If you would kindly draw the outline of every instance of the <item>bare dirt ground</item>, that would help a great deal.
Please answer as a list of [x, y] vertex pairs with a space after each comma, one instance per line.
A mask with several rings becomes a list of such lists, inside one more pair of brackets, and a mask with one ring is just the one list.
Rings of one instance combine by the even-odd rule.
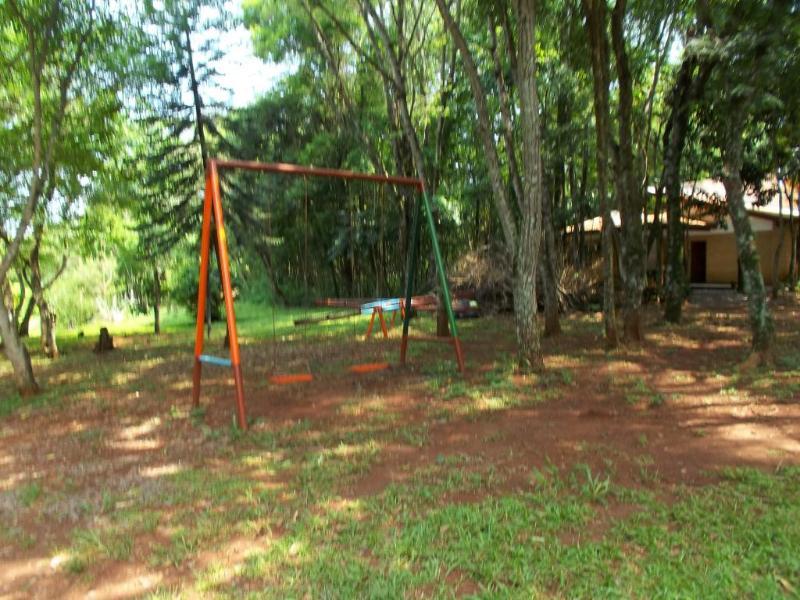
[[[532, 467], [588, 465], [593, 472], [609, 472], [620, 485], [648, 487], [667, 499], [676, 486], [702, 486], [714, 482], [725, 467], [751, 466], [768, 470], [800, 462], [800, 309], [792, 299], [774, 306], [777, 327], [775, 371], [741, 371], [748, 340], [744, 307], [727, 305], [721, 309], [705, 301], [688, 305], [685, 323], [676, 327], [662, 325], [654, 308], [647, 315], [647, 342], [642, 348], [603, 352], [597, 315], [565, 317], [566, 334], [544, 342], [548, 374], [543, 377], [509, 377], [501, 397], [470, 392], [492, 384], [513, 350], [511, 321], [504, 317], [479, 320], [464, 328], [469, 370], [465, 380], [450, 372], [416, 367], [359, 377], [338, 375], [303, 386], [277, 387], [267, 384], [257, 359], [244, 364], [253, 431], [278, 435], [291, 430], [348, 435], [376, 416], [369, 404], [379, 399], [381, 413], [392, 415], [387, 427], [404, 434], [385, 439], [373, 460], [356, 476], [343, 480], [338, 490], [343, 500], [379, 494], [388, 484], [407, 481], [417, 471], [447, 455], [465, 455], [502, 473], [495, 494], [526, 486]], [[147, 558], [171, 533], [159, 525], [137, 537], [135, 548], [119, 560], [106, 559], [76, 574], [65, 571], [61, 550], [75, 543], [76, 530], [90, 531], [103, 525], [109, 511], [124, 508], [115, 499], [133, 487], [144, 503], [152, 486], [154, 498], [164, 477], [194, 466], [249, 476], [236, 458], [243, 453], [258, 454], [258, 444], [245, 438], [232, 445], [214, 433], [230, 431], [233, 392], [226, 374], [212, 374], [204, 382], [204, 414], [189, 417], [190, 345], [179, 340], [171, 346], [141, 336], [119, 340], [120, 349], [103, 358], [77, 346], [62, 363], [48, 367], [43, 379], [56, 401], [36, 409], [24, 407], [0, 419], [0, 517], [7, 535], [0, 536], [0, 598], [136, 597], [160, 586], [179, 586], [201, 567], [214, 561], [234, 565], [262, 541], [259, 534], [232, 533], [212, 550], [198, 549], [187, 563], [164, 565]], [[263, 484], [292, 490], [292, 469], [260, 477]], [[625, 507], [610, 506], [605, 518], [615, 519]], [[180, 504], [159, 507], [162, 515], [179, 510]], [[437, 349], [426, 358], [447, 358], [446, 349]], [[447, 501], [469, 502], [477, 498], [462, 494]], [[281, 452], [280, 443], [263, 454]]]

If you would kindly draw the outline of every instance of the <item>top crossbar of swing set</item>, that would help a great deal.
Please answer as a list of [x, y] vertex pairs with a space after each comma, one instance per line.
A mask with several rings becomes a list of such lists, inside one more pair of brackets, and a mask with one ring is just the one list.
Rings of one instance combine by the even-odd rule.
[[[231, 366], [233, 373], [236, 395], [237, 421], [241, 429], [247, 428], [243, 381], [226, 234], [223, 215], [219, 173], [221, 169], [234, 169], [273, 173], [293, 176], [365, 181], [415, 188], [421, 199], [414, 210], [407, 268], [407, 282], [404, 300], [403, 328], [400, 349], [400, 365], [405, 364], [408, 340], [431, 341], [447, 341], [454, 347], [458, 368], [464, 372], [464, 360], [437, 236], [430, 203], [423, 180], [416, 178], [355, 172], [346, 170], [280, 163], [264, 163], [253, 161], [211, 158], [206, 162], [205, 187], [202, 220], [201, 249], [193, 375], [193, 405], [199, 406], [202, 365]], [[409, 336], [409, 323], [413, 305], [412, 298], [419, 246], [420, 213], [424, 210], [444, 304], [446, 309], [451, 332], [450, 338], [439, 338], [432, 336]], [[216, 231], [214, 243], [223, 291], [230, 350], [230, 360], [203, 354], [205, 315], [211, 245], [211, 230], [212, 220]]]
[[415, 188], [422, 193], [425, 185], [421, 179], [403, 176], [383, 175], [320, 167], [298, 165], [286, 163], [263, 163], [255, 161], [228, 159], [215, 159], [211, 161], [219, 168], [239, 169], [288, 175], [363, 181], [367, 181]]

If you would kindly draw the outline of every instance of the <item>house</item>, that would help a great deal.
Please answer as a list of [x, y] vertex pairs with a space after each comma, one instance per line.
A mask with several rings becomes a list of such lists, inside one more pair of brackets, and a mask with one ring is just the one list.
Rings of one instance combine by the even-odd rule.
[[[705, 225], [701, 227], [688, 227], [686, 257], [690, 282], [694, 284], [725, 284], [738, 287], [740, 278], [737, 249], [732, 223], [727, 211], [726, 194], [723, 183], [718, 180], [707, 179], [699, 181], [684, 183], [682, 191], [685, 209], [691, 219], [704, 221]], [[797, 248], [797, 234], [800, 221], [800, 208], [797, 201], [797, 191], [793, 194], [794, 200], [791, 204], [785, 194], [779, 194], [775, 183], [766, 185], [758, 194], [753, 190], [746, 190], [744, 199], [759, 256], [765, 284], [770, 285], [788, 278], [793, 245]], [[779, 250], [777, 273], [773, 272], [775, 254]], [[789, 229], [790, 219], [793, 232]]]
[[[688, 279], [693, 285], [720, 285], [738, 287], [740, 278], [738, 255], [733, 227], [727, 208], [725, 187], [720, 180], [705, 179], [682, 184], [683, 223], [686, 227], [686, 241], [685, 256]], [[774, 258], [780, 246], [777, 267], [778, 282], [788, 278], [793, 248], [796, 256], [800, 253], [800, 213], [799, 190], [794, 190], [794, 199], [791, 205], [785, 193], [780, 196], [774, 182], [765, 186], [758, 194], [751, 190], [746, 191], [744, 199], [754, 236], [765, 284], [772, 285], [776, 279], [773, 270]], [[665, 265], [666, 214], [662, 210], [658, 220], [662, 229], [661, 244], [654, 243], [648, 253], [648, 272], [658, 271], [659, 261]], [[603, 217], [584, 220], [582, 228], [587, 241], [599, 254], [599, 240]], [[615, 229], [620, 227], [619, 211], [611, 211]], [[648, 230], [654, 220], [653, 213], [642, 216]], [[574, 235], [577, 229], [572, 225], [566, 229], [568, 237]], [[653, 196], [656, 192], [651, 188], [648, 192]]]

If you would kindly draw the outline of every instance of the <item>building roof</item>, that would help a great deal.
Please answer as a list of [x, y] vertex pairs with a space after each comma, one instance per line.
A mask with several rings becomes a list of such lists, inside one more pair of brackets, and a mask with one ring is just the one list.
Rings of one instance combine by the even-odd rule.
[[[708, 229], [716, 226], [725, 210], [726, 192], [723, 182], [718, 179], [707, 178], [683, 183], [681, 192], [685, 201], [691, 200], [695, 210], [689, 209], [689, 216], [682, 216], [682, 222], [691, 229]], [[779, 194], [776, 179], [764, 182], [760, 194], [752, 188], [745, 188], [745, 208], [753, 215], [776, 219], [782, 216], [787, 219], [791, 214], [795, 217], [800, 217], [800, 189], [794, 190], [794, 199], [791, 205], [785, 193]], [[601, 232], [603, 220], [601, 215], [583, 221], [583, 230], [588, 233]], [[620, 228], [620, 211], [612, 210], [611, 215], [615, 228]], [[661, 211], [659, 221], [665, 224], [667, 220], [666, 211]], [[654, 214], [650, 213], [646, 215], [646, 223], [653, 223]], [[781, 192], [792, 189], [792, 182], [786, 182], [786, 188], [782, 187]], [[575, 229], [574, 225], [568, 225], [566, 233], [572, 233]], [[655, 188], [650, 186], [647, 191], [650, 195], [655, 195]]]
[[[744, 200], [746, 209], [753, 214], [776, 218], [782, 215], [788, 218], [791, 212], [794, 216], [800, 216], [800, 208], [798, 200], [798, 189], [794, 193], [794, 200], [790, 203], [785, 193], [786, 189], [791, 190], [792, 186], [791, 182], [786, 182], [786, 188], [782, 188], [780, 194], [778, 190], [777, 181], [773, 179], [765, 182], [762, 186], [760, 193], [750, 187], [745, 188]], [[708, 178], [702, 180], [685, 182], [682, 186], [682, 194], [684, 198], [703, 203], [720, 205], [726, 201], [726, 190], [721, 180]]]
[[[599, 216], [583, 221], [583, 229], [585, 233], [599, 232], [602, 230], [603, 216]], [[708, 222], [698, 219], [688, 219], [682, 216], [682, 222], [691, 228], [708, 228]], [[619, 228], [621, 223], [620, 214], [618, 210], [611, 210], [611, 217], [615, 228]], [[653, 223], [654, 217], [654, 213], [646, 214], [646, 222], [649, 224]], [[666, 223], [666, 211], [661, 211], [659, 222]], [[575, 225], [569, 225], [566, 230], [567, 233], [571, 233], [575, 230]]]

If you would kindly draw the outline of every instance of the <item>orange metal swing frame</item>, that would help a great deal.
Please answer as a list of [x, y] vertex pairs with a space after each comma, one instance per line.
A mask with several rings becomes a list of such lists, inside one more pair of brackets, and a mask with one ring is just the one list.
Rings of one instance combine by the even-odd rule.
[[[417, 201], [408, 260], [406, 292], [402, 310], [403, 330], [400, 346], [400, 365], [405, 364], [409, 340], [445, 342], [453, 345], [459, 371], [464, 372], [464, 357], [450, 301], [450, 296], [432, 217], [430, 203], [422, 180], [408, 177], [370, 174], [344, 170], [277, 163], [262, 163], [254, 161], [215, 159], [207, 160], [205, 175], [205, 188], [202, 217], [199, 278], [193, 374], [193, 406], [199, 406], [201, 389], [202, 367], [204, 363], [231, 367], [234, 380], [237, 421], [240, 429], [247, 429], [247, 415], [239, 344], [230, 271], [230, 265], [220, 186], [220, 169], [238, 169], [291, 175], [366, 181], [414, 188], [423, 202]], [[415, 275], [419, 242], [420, 216], [423, 206], [426, 214], [445, 303], [448, 311], [451, 335], [445, 338], [430, 336], [409, 336], [409, 323], [411, 316], [413, 286]], [[220, 272], [229, 340], [230, 359], [203, 355], [208, 278], [210, 260], [212, 223], [215, 229], [214, 243]], [[350, 367], [350, 372], [359, 373], [370, 372], [388, 367], [384, 362], [357, 366]], [[273, 376], [287, 380], [278, 383], [294, 383], [314, 379], [310, 373]], [[377, 314], [383, 333], [387, 335], [383, 312], [379, 310]], [[373, 312], [367, 335], [371, 334], [377, 312]]]

